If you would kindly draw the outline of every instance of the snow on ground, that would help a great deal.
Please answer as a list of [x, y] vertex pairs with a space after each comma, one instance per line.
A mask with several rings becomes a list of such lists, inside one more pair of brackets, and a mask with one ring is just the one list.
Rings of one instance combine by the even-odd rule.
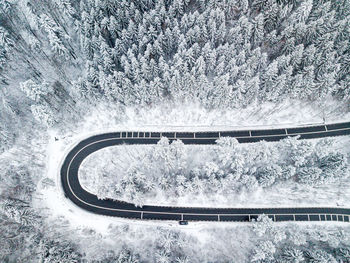
[[[51, 139], [47, 149], [48, 156], [47, 161], [47, 177], [44, 179], [50, 179], [54, 182], [54, 186], [46, 186], [42, 183], [39, 184], [37, 190], [33, 203], [34, 207], [45, 212], [47, 216], [47, 220], [55, 222], [59, 218], [68, 220], [71, 227], [75, 229], [92, 229], [101, 235], [108, 236], [111, 228], [120, 226], [131, 223], [135, 226], [162, 227], [171, 227], [172, 229], [185, 230], [189, 233], [193, 233], [197, 232], [198, 228], [205, 228], [208, 223], [202, 222], [193, 222], [188, 226], [180, 226], [178, 222], [168, 221], [138, 220], [119, 218], [93, 214], [78, 207], [68, 199], [64, 197], [64, 195], [60, 180], [60, 168], [66, 155], [75, 144], [70, 145], [70, 147], [67, 147], [67, 142], [63, 140], [55, 141], [55, 135], [54, 131], [51, 131]], [[86, 137], [82, 136], [76, 141], [76, 143]], [[226, 224], [212, 222], [215, 224]]]
[[322, 104], [291, 100], [287, 100], [280, 104], [266, 103], [259, 105], [251, 105], [244, 109], [214, 110], [207, 110], [196, 103], [183, 105], [170, 103], [166, 103], [148, 108], [128, 107], [125, 111], [121, 111], [117, 106], [105, 105], [98, 105], [87, 112], [86, 118], [76, 125], [75, 129], [61, 130], [56, 133], [61, 137], [87, 135], [111, 131], [124, 131], [128, 130], [137, 131], [200, 131], [217, 130], [240, 129], [255, 128], [292, 127], [301, 125], [327, 123], [350, 120], [350, 113], [343, 108], [349, 107], [331, 98]]
[[[194, 256], [200, 253], [204, 253], [203, 257], [213, 262], [218, 255], [224, 255], [230, 258], [234, 258], [240, 262], [248, 262], [252, 249], [259, 243], [259, 238], [252, 230], [252, 223], [242, 222], [191, 222], [186, 226], [181, 226], [176, 222], [168, 221], [134, 220], [96, 215], [81, 209], [64, 197], [60, 182], [60, 167], [65, 156], [73, 146], [86, 136], [83, 135], [58, 141], [53, 140], [56, 133], [53, 133], [47, 149], [48, 154], [47, 167], [47, 177], [55, 182], [55, 186], [46, 186], [39, 184], [34, 207], [44, 210], [47, 216], [48, 225], [57, 226], [64, 231], [75, 234], [69, 237], [80, 243], [82, 251], [86, 254], [86, 258], [94, 258], [97, 253], [107, 253], [111, 250], [118, 251], [125, 245], [135, 252], [146, 256], [150, 249], [150, 244], [157, 244], [159, 238], [166, 236], [167, 231], [175, 231], [185, 235], [183, 248], [186, 252], [185, 254]], [[318, 230], [328, 235], [341, 231], [347, 234], [350, 230], [348, 223], [336, 222], [300, 222], [296, 224], [291, 222], [281, 222], [273, 225], [284, 231], [295, 232], [303, 234]], [[99, 245], [96, 245], [96, 240], [99, 240]]]
[[264, 127], [268, 128], [272, 127], [285, 126], [287, 127], [308, 124], [342, 121], [350, 119], [350, 113], [346, 114], [340, 110], [346, 105], [339, 105], [339, 101], [329, 100], [326, 105], [319, 105], [298, 101], [288, 100], [276, 106], [274, 103], [266, 103], [259, 105], [252, 105], [244, 109], [228, 110], [215, 110], [209, 111], [204, 109], [197, 104], [183, 106], [175, 105], [161, 105], [150, 110], [146, 109], [138, 110], [133, 108], [129, 108], [126, 113], [127, 121], [124, 128], [133, 127], [146, 127], [150, 126], [165, 129], [172, 127], [179, 129], [183, 128], [193, 130], [193, 128], [202, 130], [215, 129], [245, 129], [248, 127]]
[[[323, 114], [321, 108], [327, 108], [326, 117], [326, 122], [344, 121], [350, 119], [350, 114], [340, 114], [343, 106], [334, 101], [330, 101], [327, 106], [317, 106], [301, 102], [289, 101], [276, 108], [271, 104], [266, 103], [260, 106], [251, 106], [244, 110], [208, 111], [195, 104], [185, 106], [177, 105], [163, 105], [147, 109], [128, 108], [123, 116], [119, 116], [119, 111], [109, 106], [96, 106], [81, 123], [77, 123], [75, 129], [50, 130], [51, 140], [47, 147], [47, 177], [55, 182], [55, 186], [49, 186], [39, 185], [35, 203], [35, 207], [47, 210], [48, 221], [62, 216], [69, 221], [74, 228], [92, 228], [102, 234], [108, 234], [110, 227], [114, 224], [132, 223], [136, 225], [169, 226], [188, 230], [192, 228], [207, 227], [207, 223], [203, 222], [191, 223], [190, 227], [183, 227], [174, 222], [144, 221], [114, 218], [92, 214], [77, 207], [64, 197], [59, 178], [60, 165], [71, 148], [83, 139], [92, 135], [110, 131], [131, 130], [137, 129], [146, 131], [163, 130], [192, 130], [227, 129], [243, 129], [247, 127], [274, 127], [279, 125], [290, 126], [299, 125], [307, 123], [323, 123]], [[257, 193], [252, 197], [241, 196], [233, 206], [276, 206], [305, 205], [306, 199], [316, 195], [322, 200], [312, 205], [333, 205], [337, 202], [345, 204], [350, 200], [350, 182], [333, 187], [332, 198], [326, 197], [322, 198], [322, 189], [316, 193], [306, 189], [301, 189], [285, 186], [270, 190], [264, 193]], [[283, 201], [275, 202], [282, 196], [286, 196], [286, 190], [293, 194]], [[342, 197], [338, 194], [343, 187], [345, 193]], [[211, 205], [220, 206], [216, 198]], [[156, 205], [167, 204], [164, 200]], [[263, 203], [261, 199], [262, 195], [266, 197]], [[179, 200], [184, 206], [189, 204]], [[304, 197], [297, 199], [297, 194]], [[218, 225], [227, 223], [213, 223]], [[56, 136], [59, 140], [55, 142]], [[202, 205], [198, 203], [193, 205]]]
[[[328, 206], [332, 207], [337, 206], [349, 206], [350, 196], [350, 178], [344, 178], [339, 181], [317, 186], [310, 186], [289, 181], [284, 181], [267, 188], [263, 188], [259, 187], [257, 191], [237, 193], [229, 196], [223, 196], [221, 193], [209, 195], [187, 194], [179, 198], [170, 198], [164, 195], [162, 191], [154, 192], [144, 196], [144, 203], [148, 205], [179, 206], [222, 207], [299, 207]], [[133, 163], [143, 159], [142, 156], [154, 146], [132, 146], [122, 145], [104, 149], [92, 154], [84, 160], [79, 172], [79, 179], [83, 187], [88, 191], [97, 194], [96, 185], [115, 185], [119, 183], [118, 176], [124, 174]], [[211, 159], [207, 158], [205, 152], [209, 152], [210, 146], [184, 146], [188, 149], [190, 158], [191, 166], [202, 165]], [[349, 153], [350, 145], [350, 136], [335, 137], [335, 147], [345, 150]], [[109, 192], [105, 193], [108, 197], [117, 198], [113, 191], [115, 187], [109, 187]], [[103, 180], [103, 184], [99, 180]]]

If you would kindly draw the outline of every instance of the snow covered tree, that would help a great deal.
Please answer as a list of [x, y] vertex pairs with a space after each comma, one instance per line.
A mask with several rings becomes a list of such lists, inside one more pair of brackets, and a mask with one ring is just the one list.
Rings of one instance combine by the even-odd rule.
[[254, 232], [259, 236], [262, 236], [269, 232], [273, 229], [273, 221], [267, 215], [261, 214], [263, 215], [259, 215], [256, 221], [254, 222], [253, 227]]
[[24, 92], [27, 97], [34, 101], [39, 102], [39, 100], [44, 98], [46, 96], [53, 91], [52, 87], [47, 83], [37, 84], [32, 80], [30, 79], [26, 81], [21, 83], [20, 84], [20, 89]]
[[69, 54], [68, 50], [65, 46], [62, 39], [69, 39], [69, 36], [65, 34], [61, 28], [56, 24], [54, 20], [47, 15], [43, 13], [40, 17], [40, 23], [42, 28], [47, 32], [52, 51], [59, 56], [67, 58]]
[[[322, 104], [330, 98], [343, 103], [333, 114], [345, 110], [350, 96], [349, 18], [350, 1], [321, 0], [201, 0], [197, 1], [183, 0], [143, 0], [139, 1], [91, 0], [77, 1], [65, 0], [43, 1], [26, 0], [18, 1], [0, 0], [0, 134], [0, 146], [2, 167], [7, 167], [18, 151], [24, 155], [17, 161], [25, 163], [25, 157], [31, 160], [31, 171], [23, 176], [13, 171], [1, 173], [1, 196], [12, 195], [30, 200], [35, 183], [43, 181], [36, 169], [40, 160], [33, 146], [28, 154], [23, 147], [48, 138], [43, 126], [54, 127], [62, 135], [92, 110], [99, 111], [101, 104], [117, 110], [119, 118], [127, 118], [129, 112], [119, 114], [136, 107], [142, 113], [143, 109], [163, 102], [186, 103], [195, 102], [209, 110], [240, 108], [260, 109], [260, 105], [268, 101], [277, 106], [285, 100], [302, 100], [306, 105]], [[346, 152], [334, 150], [334, 146], [319, 139], [318, 143], [290, 138], [273, 146], [266, 142], [249, 145], [249, 151], [232, 139], [222, 139], [208, 157], [200, 161], [188, 158], [188, 149], [181, 143], [162, 139], [155, 149], [138, 160], [143, 166], [133, 163], [118, 182], [105, 186], [102, 179], [96, 181], [98, 198], [106, 198], [110, 195], [142, 205], [146, 194], [153, 195], [158, 188], [167, 197], [176, 197], [188, 194], [201, 195], [225, 194], [232, 198], [251, 194], [256, 190], [287, 180], [309, 185], [326, 184], [343, 178], [348, 172], [348, 157]], [[90, 261], [90, 258], [70, 257], [64, 247], [72, 246], [59, 241], [49, 243], [56, 238], [45, 239], [35, 225], [31, 210], [6, 207], [1, 212], [0, 232], [10, 238], [0, 239], [0, 262]], [[273, 247], [263, 244], [256, 252], [256, 261], [283, 261], [281, 252], [271, 259]], [[317, 251], [319, 243], [305, 242], [310, 236], [297, 235], [288, 237], [298, 249]], [[344, 242], [332, 237], [321, 241], [327, 253], [338, 256], [337, 246], [345, 246]], [[276, 246], [286, 237], [278, 228], [267, 231], [257, 242], [262, 243], [264, 235]], [[183, 251], [167, 252], [163, 259], [173, 262], [184, 257]], [[49, 246], [38, 254], [34, 247], [32, 239], [46, 240]], [[305, 261], [333, 261], [332, 257], [319, 254], [308, 258], [304, 252]], [[133, 257], [118, 258], [118, 252], [108, 261], [134, 261]], [[293, 251], [288, 254], [300, 261], [300, 253]], [[20, 131], [33, 130], [29, 136], [19, 136]], [[227, 253], [221, 253], [225, 256], [222, 261], [233, 261]], [[149, 260], [158, 260], [153, 252]], [[30, 121], [31, 117], [44, 125]], [[279, 111], [277, 107], [267, 112]], [[339, 262], [346, 256], [339, 256]]]
[[130, 250], [123, 250], [117, 257], [117, 258], [115, 262], [126, 263], [138, 263], [140, 262], [139, 257], [138, 255], [134, 255]]
[[270, 165], [272, 166], [264, 167], [263, 168], [258, 170], [257, 173], [256, 177], [257, 177], [259, 183], [262, 187], [266, 187], [270, 186], [277, 180], [281, 177], [282, 171], [281, 167], [280, 167], [276, 165]]
[[253, 25], [252, 34], [253, 42], [255, 46], [259, 45], [263, 39], [264, 35], [264, 16], [262, 13], [260, 14], [254, 18]]
[[295, 248], [288, 248], [283, 251], [282, 257], [284, 261], [284, 262], [289, 263], [300, 263], [305, 262], [305, 259], [302, 251]]
[[168, 253], [165, 251], [161, 250], [157, 252], [155, 256], [156, 257], [156, 261], [160, 263], [170, 263], [170, 257]]
[[41, 104], [35, 105], [35, 104], [31, 106], [31, 110], [34, 117], [38, 122], [40, 122], [46, 126], [49, 127], [53, 126], [56, 122], [56, 118], [55, 117], [56, 115], [47, 104]]
[[317, 250], [311, 250], [307, 251], [305, 256], [308, 260], [309, 262], [318, 263], [335, 263], [337, 262], [335, 258], [334, 257], [323, 250], [315, 249]]
[[254, 262], [265, 262], [273, 259], [274, 253], [276, 252], [276, 248], [274, 244], [270, 241], [262, 241], [262, 242], [258, 244], [258, 245], [254, 250], [251, 261]]
[[83, 257], [78, 253], [76, 251], [76, 247], [75, 249], [74, 245], [69, 242], [65, 241], [63, 242], [59, 242], [51, 240], [44, 240], [40, 242], [40, 261], [44, 263], [49, 263], [54, 262], [52, 263], [69, 262], [76, 263], [81, 261], [81, 257]]
[[71, 4], [69, 0], [55, 0], [55, 2], [61, 12], [62, 11], [65, 15], [69, 16], [73, 16], [75, 13], [75, 11]]
[[23, 226], [34, 226], [37, 224], [39, 216], [35, 214], [35, 212], [29, 207], [29, 203], [18, 199], [14, 199], [10, 198], [5, 200], [1, 203], [2, 212], [3, 211], [5, 215], [18, 223]]
[[322, 172], [322, 170], [316, 167], [306, 167], [298, 170], [297, 174], [298, 180], [302, 183], [311, 185], [315, 185], [320, 183], [320, 179]]
[[[0, 27], [0, 49], [4, 55], [9, 52], [11, 47], [14, 45], [14, 41], [11, 39], [10, 35], [6, 29], [1, 26]], [[1, 62], [1, 59], [0, 61]], [[1, 67], [0, 68], [1, 70]], [[1, 66], [1, 64], [0, 65]]]

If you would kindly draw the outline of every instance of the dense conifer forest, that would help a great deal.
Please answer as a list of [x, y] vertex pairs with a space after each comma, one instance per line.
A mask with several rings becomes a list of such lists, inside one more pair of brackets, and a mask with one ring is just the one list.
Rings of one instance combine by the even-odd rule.
[[[331, 100], [336, 107], [331, 111], [334, 117], [349, 116], [350, 84], [350, 0], [55, 0], [0, 0], [0, 262], [135, 262], [323, 262], [350, 262], [350, 227], [344, 224], [275, 224], [263, 214], [253, 224], [195, 225], [190, 230], [150, 222], [144, 223], [113, 220], [104, 216], [87, 220], [88, 216], [58, 196], [57, 203], [47, 202], [49, 196], [62, 195], [56, 173], [52, 171], [49, 160], [62, 157], [67, 148], [75, 142], [72, 138], [91, 130], [107, 119], [110, 123], [102, 128], [114, 129], [130, 120], [130, 109], [137, 109], [135, 115], [145, 110], [154, 119], [160, 118], [151, 111], [155, 108], [166, 116], [165, 105], [179, 109], [195, 104], [204, 113], [220, 111], [243, 112], [247, 109], [269, 104], [277, 108], [287, 101], [304, 103], [325, 112]], [[102, 170], [114, 185], [94, 184], [101, 198], [109, 197], [120, 198], [143, 205], [142, 193], [155, 198], [157, 191], [173, 199], [185, 194], [212, 193], [237, 193], [271, 187], [287, 181], [314, 187], [349, 179], [350, 138], [337, 139], [332, 138], [308, 142], [289, 139], [274, 144], [264, 143], [242, 146], [232, 139], [222, 139], [214, 148], [204, 150], [209, 158], [197, 163], [197, 168], [190, 165], [193, 155], [179, 141], [170, 144], [165, 137], [153, 149], [142, 150], [144, 163], [132, 166], [116, 179], [110, 167]], [[150, 171], [155, 176], [149, 180], [144, 176]], [[291, 113], [303, 110], [295, 107]], [[75, 218], [86, 219], [83, 223]]]

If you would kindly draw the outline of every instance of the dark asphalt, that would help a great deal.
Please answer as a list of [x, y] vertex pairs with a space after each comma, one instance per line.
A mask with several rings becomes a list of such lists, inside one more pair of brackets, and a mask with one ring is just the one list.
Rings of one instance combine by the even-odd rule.
[[295, 136], [299, 135], [301, 139], [307, 139], [346, 135], [350, 135], [350, 122], [336, 124], [280, 129], [235, 131], [195, 132], [121, 132], [109, 133], [93, 136], [82, 141], [69, 152], [65, 159], [61, 169], [61, 181], [66, 197], [78, 206], [84, 209], [97, 214], [127, 218], [140, 219], [171, 220], [208, 221], [250, 221], [258, 217], [259, 214], [266, 214], [275, 221], [340, 221], [349, 222], [350, 216], [350, 209], [333, 207], [273, 208], [211, 208], [189, 207], [174, 207], [152, 206], [135, 207], [133, 204], [111, 200], [99, 200], [96, 195], [90, 193], [84, 190], [81, 186], [78, 179], [78, 170], [83, 160], [90, 154], [98, 150], [106, 147], [124, 144], [137, 144], [141, 145], [156, 144], [162, 136], [168, 137], [171, 141], [177, 139], [181, 139], [184, 144], [200, 144], [204, 145], [215, 144], [218, 138], [227, 136], [234, 137], [241, 143], [249, 143], [263, 140], [268, 141], [277, 141], [285, 138], [289, 136]]

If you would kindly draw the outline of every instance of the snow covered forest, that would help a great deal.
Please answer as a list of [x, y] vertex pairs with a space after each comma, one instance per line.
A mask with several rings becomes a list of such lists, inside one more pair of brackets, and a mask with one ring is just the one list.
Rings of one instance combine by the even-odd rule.
[[[261, 207], [261, 203], [254, 202], [254, 194], [261, 190], [265, 190], [265, 195], [269, 194], [271, 187], [281, 191], [278, 201], [282, 200], [286, 194], [280, 187], [288, 185], [291, 189], [289, 195], [301, 195], [295, 191], [296, 186], [305, 185], [304, 191], [311, 187], [318, 190], [321, 194], [327, 197], [334, 187], [338, 187], [344, 184], [350, 189], [348, 162], [347, 157], [350, 153], [350, 142], [343, 139], [328, 138], [312, 141], [297, 140], [295, 136], [275, 143], [262, 142], [251, 145], [240, 145], [235, 138], [224, 137], [217, 141], [217, 146], [186, 146], [179, 140], [169, 144], [169, 140], [163, 137], [156, 146], [119, 146], [105, 149], [97, 152], [86, 159], [79, 173], [79, 180], [91, 192], [96, 193], [99, 198], [112, 198], [134, 203], [140, 206], [146, 204], [177, 205], [181, 206], [192, 205], [200, 205], [216, 207], [220, 206], [229, 207], [240, 206]], [[303, 202], [289, 203], [290, 206], [304, 206], [308, 204], [317, 204], [320, 200], [318, 195], [313, 199]], [[261, 195], [257, 199], [269, 198]], [[323, 206], [331, 206], [328, 202]], [[346, 148], [341, 147], [347, 142]], [[329, 186], [326, 192], [324, 186]], [[316, 186], [323, 186], [319, 190]]]
[[[178, 119], [192, 119], [191, 124], [200, 124], [208, 113], [217, 112], [213, 119], [219, 122], [225, 112], [242, 114], [248, 121], [254, 118], [243, 114], [248, 109], [259, 111], [261, 105], [274, 105], [274, 111], [291, 100], [290, 116], [304, 111], [295, 105], [308, 105], [315, 115], [326, 112], [335, 119], [350, 115], [350, 2], [345, 0], [50, 0], [0, 0], [0, 262], [247, 262], [350, 262], [350, 227], [342, 224], [273, 224], [263, 215], [255, 224], [198, 225], [188, 229], [152, 224], [139, 225], [134, 222], [111, 220], [105, 217], [89, 218], [60, 197], [57, 173], [50, 165], [52, 158], [58, 160], [69, 145], [76, 142], [71, 138], [93, 131], [122, 127], [138, 119], [137, 114], [148, 115], [149, 124], [174, 124], [174, 115], [166, 116], [170, 108], [175, 109]], [[311, 188], [345, 182], [349, 176], [349, 148], [341, 148], [342, 140], [327, 139], [307, 142], [290, 139], [275, 144], [263, 143], [241, 146], [233, 139], [222, 139], [215, 148], [206, 147], [201, 160], [191, 160], [193, 153], [179, 142], [169, 144], [165, 138], [158, 145], [141, 151], [143, 163], [133, 164], [121, 173], [110, 171], [105, 176], [111, 184], [105, 185], [92, 175], [82, 172], [81, 180], [89, 179], [85, 186], [97, 189], [100, 197], [111, 196], [133, 201], [140, 205], [155, 198], [159, 192], [172, 203], [182, 194], [204, 193], [253, 193], [261, 189], [267, 192], [282, 184], [306, 185]], [[200, 121], [182, 114], [188, 105], [196, 105], [203, 116]], [[264, 113], [266, 122], [274, 117]], [[222, 200], [224, 204], [232, 204], [233, 200]], [[130, 109], [137, 109], [133, 116]], [[153, 177], [145, 179], [149, 172]]]

